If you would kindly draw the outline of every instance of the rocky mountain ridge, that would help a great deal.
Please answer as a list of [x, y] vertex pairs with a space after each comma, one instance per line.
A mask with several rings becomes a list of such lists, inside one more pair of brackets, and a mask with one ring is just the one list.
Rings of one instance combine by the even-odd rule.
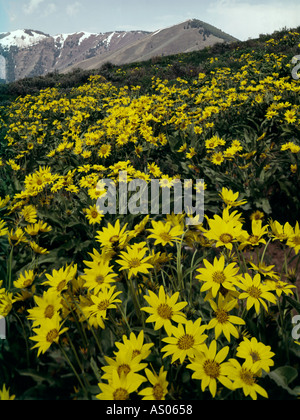
[[155, 56], [160, 56], [199, 50], [219, 42], [234, 42], [235, 38], [204, 22], [194, 19], [173, 26], [152, 32], [142, 31], [118, 31], [102, 33], [79, 32], [52, 36], [39, 31], [25, 29], [6, 33], [0, 33], [0, 77], [2, 81], [10, 82], [27, 77], [41, 76], [54, 71], [67, 72], [77, 67], [85, 69], [98, 68], [106, 62], [110, 62], [114, 64], [123, 64], [138, 61], [143, 61]]

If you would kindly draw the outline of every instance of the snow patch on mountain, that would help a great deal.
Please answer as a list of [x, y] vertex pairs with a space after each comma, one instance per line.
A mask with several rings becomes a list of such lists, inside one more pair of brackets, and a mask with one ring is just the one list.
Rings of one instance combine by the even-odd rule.
[[40, 32], [38, 32], [29, 30], [25, 30], [17, 30], [12, 32], [4, 33], [0, 33], [0, 46], [5, 49], [9, 49], [14, 46], [21, 49], [30, 47], [37, 44], [49, 36]]

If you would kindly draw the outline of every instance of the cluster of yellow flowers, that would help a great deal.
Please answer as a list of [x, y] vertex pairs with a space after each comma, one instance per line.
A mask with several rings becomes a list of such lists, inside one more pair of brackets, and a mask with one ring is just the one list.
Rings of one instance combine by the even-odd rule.
[[[180, 78], [173, 82], [152, 78], [152, 93], [142, 95], [139, 86], [118, 88], [98, 76], [91, 77], [88, 83], [65, 94], [58, 89], [47, 89], [34, 96], [20, 98], [10, 105], [7, 125], [8, 159], [0, 161], [0, 170], [10, 174], [16, 185], [17, 193], [0, 198], [0, 240], [8, 256], [6, 281], [0, 281], [0, 315], [9, 318], [14, 312], [30, 326], [29, 337], [39, 358], [57, 346], [69, 364], [81, 387], [88, 395], [89, 384], [82, 361], [86, 354], [95, 358], [90, 342], [101, 356], [101, 376], [94, 358], [93, 370], [99, 383], [99, 399], [126, 400], [134, 393], [145, 399], [161, 400], [174, 395], [174, 385], [169, 383], [168, 367], [186, 370], [215, 398], [226, 389], [257, 399], [257, 395], [269, 397], [260, 382], [274, 364], [272, 348], [247, 332], [247, 322], [250, 316], [259, 322], [277, 305], [279, 309], [283, 297], [293, 297], [296, 289], [287, 276], [287, 258], [280, 274], [265, 258], [274, 241], [295, 260], [300, 252], [300, 226], [269, 219], [260, 211], [253, 211], [250, 221], [237, 207], [251, 210], [251, 186], [264, 181], [265, 174], [276, 172], [280, 156], [288, 163], [292, 179], [299, 177], [299, 146], [296, 135], [300, 125], [299, 81], [279, 76], [288, 64], [285, 55], [265, 54], [261, 60], [256, 60], [254, 52], [231, 58], [240, 69], [217, 68], [209, 75], [202, 73], [192, 83]], [[99, 212], [95, 201], [106, 193], [102, 181], [108, 179], [121, 184], [120, 173], [126, 171], [127, 179], [160, 180], [160, 189], [171, 189], [178, 180], [183, 178], [192, 180], [208, 176], [197, 188], [206, 191], [214, 206], [200, 225], [185, 226], [185, 214], [170, 214], [165, 217], [110, 217]], [[253, 124], [251, 110], [259, 106], [262, 122], [256, 134], [235, 130], [237, 115]], [[230, 187], [241, 178], [248, 188], [241, 195]], [[117, 350], [111, 358], [105, 353], [113, 348], [104, 345], [109, 336]], [[228, 135], [221, 135], [219, 130], [227, 120], [232, 129]], [[75, 348], [74, 330], [79, 338], [80, 348]], [[5, 385], [0, 398], [10, 398]], [[279, 134], [276, 140], [272, 131], [275, 126]], [[268, 65], [269, 73], [260, 71]], [[85, 238], [81, 244], [76, 236]]]
[[[165, 221], [152, 221], [152, 229], [146, 229], [149, 219], [148, 215], [135, 231], [128, 230], [126, 225], [122, 227], [119, 221], [97, 232], [96, 240], [100, 245], [100, 253], [96, 249], [90, 255], [93, 260], [84, 262], [87, 267], [82, 275], [77, 274], [77, 264], [72, 264], [44, 276], [48, 279], [40, 285], [48, 287], [41, 296], [34, 295], [35, 306], [28, 310], [28, 319], [32, 321], [32, 330], [34, 334], [30, 339], [36, 342], [33, 348], [38, 348], [38, 355], [45, 352], [56, 342], [65, 353], [59, 337], [66, 334], [68, 343], [72, 343], [66, 323], [75, 317], [89, 329], [105, 328], [112, 319], [110, 313], [113, 308], [123, 315], [123, 321], [128, 323], [124, 308], [124, 289], [119, 289], [122, 270], [139, 319], [144, 326], [149, 323], [154, 325], [154, 331], [163, 328], [168, 335], [161, 339], [166, 345], [160, 349], [164, 358], [172, 356], [171, 364], [179, 360], [182, 365], [189, 361], [187, 368], [193, 370], [193, 378], [201, 381], [203, 391], [208, 387], [213, 397], [216, 396], [218, 382], [230, 390], [242, 388], [245, 395], [256, 399], [258, 394], [267, 397], [267, 393], [257, 382], [263, 370], [268, 373], [273, 364], [271, 348], [253, 338], [244, 337], [237, 348], [236, 356], [245, 360], [242, 364], [234, 357], [224, 362], [229, 352], [229, 345], [218, 351], [218, 340], [221, 335], [230, 343], [232, 337], [239, 339], [245, 322], [244, 316], [253, 306], [257, 315], [268, 310], [270, 304], [277, 304], [282, 294], [293, 294], [294, 286], [279, 279], [279, 274], [263, 264], [248, 262], [244, 268], [237, 264], [237, 253], [247, 247], [267, 246], [266, 239], [283, 241], [298, 254], [300, 247], [300, 231], [298, 223], [294, 229], [288, 222], [283, 226], [276, 221], [264, 226], [261, 220], [253, 220], [251, 233], [243, 229], [242, 214], [232, 209], [246, 202], [238, 199], [239, 194], [224, 188], [220, 194], [226, 206], [221, 215], [207, 220], [207, 229], [201, 223], [195, 231], [184, 228], [183, 215], [169, 215]], [[132, 332], [129, 339], [124, 335], [123, 343], [115, 342], [119, 350], [113, 359], [106, 357], [107, 366], [102, 368], [105, 373], [99, 385], [102, 392], [97, 396], [101, 399], [126, 399], [139, 389], [144, 399], [164, 399], [168, 391], [167, 373], [162, 365], [159, 373], [147, 369], [147, 363], [143, 362], [150, 354], [153, 342], [144, 343], [143, 329], [137, 338]], [[180, 259], [184, 259], [182, 244], [194, 242], [204, 236], [208, 246], [216, 246], [222, 251], [219, 257], [215, 257], [212, 263], [207, 259], [203, 259], [203, 267], [196, 270], [196, 278], [200, 284], [199, 296], [203, 294], [213, 310], [208, 325], [202, 324], [202, 318], [188, 319], [186, 314], [192, 309], [188, 300], [177, 301], [183, 294], [184, 284], [174, 284], [170, 290], [181, 290], [169, 295], [167, 285], [160, 286], [158, 294], [153, 292], [160, 282], [150, 279], [158, 276], [158, 269], [174, 259], [174, 254], [162, 254], [149, 247], [149, 241], [153, 240], [156, 247], [174, 247], [179, 245]], [[23, 293], [23, 299], [30, 296], [23, 291], [34, 290], [35, 273], [31, 270], [22, 274], [14, 283], [14, 287]], [[7, 316], [17, 298], [0, 289], [0, 313]], [[146, 241], [138, 241], [145, 229], [149, 232]], [[152, 386], [140, 389], [147, 380]], [[138, 372], [145, 370], [146, 378]], [[144, 312], [150, 315], [145, 320]]]

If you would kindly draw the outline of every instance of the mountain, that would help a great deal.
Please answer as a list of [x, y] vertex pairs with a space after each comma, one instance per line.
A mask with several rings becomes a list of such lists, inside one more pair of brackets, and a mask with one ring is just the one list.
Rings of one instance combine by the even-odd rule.
[[139, 31], [117, 31], [105, 33], [99, 33], [79, 32], [52, 36], [39, 31], [25, 29], [6, 33], [0, 33], [0, 79], [10, 82], [27, 77], [41, 76], [54, 71], [67, 72], [75, 68], [89, 69], [98, 68], [106, 62], [110, 62], [114, 64], [122, 64], [146, 60], [153, 57], [200, 50], [217, 43], [232, 42], [237, 41], [237, 39], [204, 22], [194, 19], [166, 28], [153, 32]]

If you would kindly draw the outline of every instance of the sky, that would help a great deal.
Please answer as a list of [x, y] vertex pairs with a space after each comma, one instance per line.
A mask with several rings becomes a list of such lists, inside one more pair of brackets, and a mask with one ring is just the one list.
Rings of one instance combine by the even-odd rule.
[[300, 0], [0, 0], [0, 32], [9, 32], [19, 29], [29, 29], [38, 30], [51, 35], [84, 31], [97, 33], [127, 30], [138, 30], [153, 31], [177, 24], [192, 18], [199, 19], [216, 27], [241, 40], [256, 38], [261, 34], [270, 34], [285, 27], [292, 28], [300, 26]]

